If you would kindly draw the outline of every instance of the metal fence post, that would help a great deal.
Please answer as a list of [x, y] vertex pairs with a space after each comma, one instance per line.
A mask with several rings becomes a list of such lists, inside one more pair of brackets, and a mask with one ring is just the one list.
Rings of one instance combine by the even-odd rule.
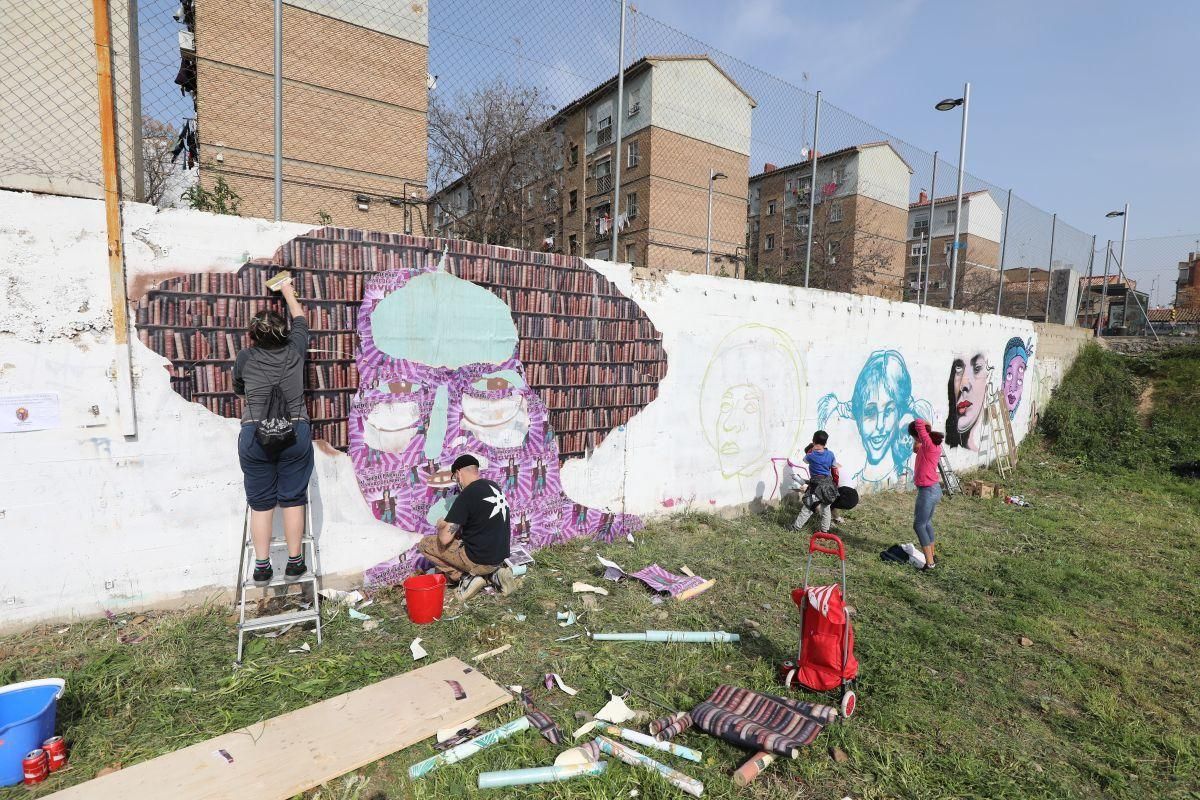
[[932, 232], [935, 208], [938, 151], [934, 150], [933, 157], [930, 192], [930, 210], [928, 234], [926, 238], [925, 273], [923, 284], [918, 286], [920, 304], [924, 305], [927, 301], [932, 262]]
[[282, 165], [283, 161], [283, 93], [282, 89], [283, 31], [283, 0], [274, 0], [273, 102], [274, 106], [274, 214], [276, 222], [282, 221], [283, 207]]
[[[1096, 235], [1093, 235], [1089, 257], [1088, 276], [1086, 285], [1090, 292], [1094, 262]], [[1070, 323], [1072, 327], [1078, 326], [1078, 320], [1080, 301], [1083, 293], [1077, 291], [1077, 296], [1073, 314]]]
[[1047, 277], [1046, 296], [1043, 322], [1049, 322], [1050, 293], [1052, 281], [1053, 263], [1053, 258], [1055, 246], [1057, 213], [1052, 216], [1052, 227], [1050, 248]]
[[611, 243], [610, 261], [618, 261], [618, 220], [620, 205], [622, 146], [622, 130], [624, 114], [623, 101], [625, 20], [626, 16], [626, 0], [621, 0], [619, 39], [615, 140], [613, 146], [613, 159], [615, 163], [613, 197]]
[[1004, 285], [1004, 275], [1007, 241], [1008, 237], [1007, 234], [1011, 210], [1012, 190], [1010, 187], [1007, 194], [1004, 222], [1003, 226], [999, 268], [999, 284], [996, 308], [996, 314], [1001, 315], [1003, 289]]
[[820, 126], [821, 91], [817, 91], [815, 98], [814, 133], [812, 148], [812, 172], [810, 184], [810, 191], [805, 260], [805, 272], [804, 285], [807, 289], [810, 284], [810, 272], [813, 235], [813, 229], [815, 222], [815, 197], [817, 182], [817, 170], [819, 154], [818, 146]]

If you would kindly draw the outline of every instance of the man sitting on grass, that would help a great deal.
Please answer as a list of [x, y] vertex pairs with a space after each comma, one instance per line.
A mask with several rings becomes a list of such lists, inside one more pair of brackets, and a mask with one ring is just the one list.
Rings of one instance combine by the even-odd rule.
[[478, 459], [471, 455], [462, 455], [453, 462], [451, 473], [461, 490], [444, 519], [438, 521], [435, 535], [425, 537], [419, 544], [419, 551], [433, 564], [436, 571], [444, 573], [449, 583], [459, 584], [458, 597], [465, 601], [480, 591], [489, 582], [505, 595], [513, 591], [516, 582], [511, 569], [503, 563], [509, 555], [510, 538], [509, 509], [506, 499], [498, 485], [480, 475]]

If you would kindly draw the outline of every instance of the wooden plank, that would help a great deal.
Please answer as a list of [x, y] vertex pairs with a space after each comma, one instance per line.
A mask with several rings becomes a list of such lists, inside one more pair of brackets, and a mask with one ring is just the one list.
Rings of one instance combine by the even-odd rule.
[[[60, 800], [162, 800], [223, 800], [242, 797], [258, 800], [283, 800], [435, 735], [437, 729], [454, 726], [511, 701], [511, 695], [485, 676], [454, 657], [430, 665], [191, 746], [49, 795]], [[457, 701], [447, 680], [457, 681], [467, 695]], [[216, 752], [223, 749], [234, 759], [231, 764]]]

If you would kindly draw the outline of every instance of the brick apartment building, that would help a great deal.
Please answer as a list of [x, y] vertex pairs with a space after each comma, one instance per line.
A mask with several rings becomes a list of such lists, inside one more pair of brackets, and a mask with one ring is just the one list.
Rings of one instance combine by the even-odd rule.
[[[364, 4], [342, 0], [285, 0], [283, 7], [283, 219], [316, 224], [325, 214], [335, 224], [418, 233], [426, 232], [424, 199], [427, 175], [428, 21], [426, 4]], [[210, 191], [220, 176], [241, 196], [240, 215], [271, 218], [273, 214], [273, 3], [269, 0], [195, 0], [196, 125], [198, 134], [201, 185]]]
[[[981, 311], [994, 310], [999, 279], [999, 255], [1004, 213], [989, 192], [981, 190], [963, 194], [960, 233], [965, 246], [959, 253], [955, 307]], [[955, 196], [939, 198], [934, 203], [932, 224], [928, 197], [922, 192], [919, 200], [908, 207], [908, 255], [904, 299], [915, 302], [928, 268], [929, 289], [926, 302], [939, 306], [947, 305], [949, 297], [951, 250], [954, 237]]]
[[[710, 59], [704, 56], [648, 56], [627, 67], [624, 78], [624, 115], [620, 153], [614, 152], [617, 76], [560, 109], [547, 123], [561, 145], [561, 156], [550, 175], [522, 189], [520, 235], [510, 246], [608, 259], [611, 251], [611, 225], [619, 224], [618, 259], [640, 266], [696, 272], [704, 272], [709, 171], [727, 176], [714, 182], [712, 213], [712, 271], [738, 275], [737, 263], [744, 240], [751, 114], [756, 102]], [[430, 214], [437, 236], [457, 236], [458, 223], [474, 210], [465, 181], [459, 178], [431, 197]], [[621, 200], [617, 215], [612, 207], [615, 159], [621, 158]]]
[[1174, 305], [1175, 309], [1200, 309], [1200, 253], [1190, 252], [1186, 260], [1179, 262], [1179, 271], [1176, 283], [1176, 291]]
[[812, 175], [812, 159], [781, 167], [766, 163], [763, 172], [750, 178], [747, 214], [747, 246], [751, 263], [760, 278], [794, 284], [802, 283], [810, 223], [813, 237], [809, 285], [900, 300], [902, 292], [908, 200], [912, 169], [887, 141], [851, 146], [828, 154], [818, 153], [814, 220], [809, 220], [809, 204]]

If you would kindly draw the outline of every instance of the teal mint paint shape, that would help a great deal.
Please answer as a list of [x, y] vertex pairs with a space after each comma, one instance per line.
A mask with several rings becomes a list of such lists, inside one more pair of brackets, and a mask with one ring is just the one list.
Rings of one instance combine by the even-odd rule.
[[449, 403], [448, 388], [444, 385], [440, 385], [437, 389], [429, 419], [429, 423], [423, 451], [427, 459], [436, 460], [440, 457], [443, 447], [448, 424], [448, 415]]
[[519, 338], [509, 308], [491, 292], [470, 282], [444, 272], [433, 272], [419, 275], [381, 301], [371, 314], [371, 327], [375, 344], [389, 356], [435, 367], [457, 368], [476, 363], [501, 363], [514, 356]]
[[447, 498], [442, 498], [432, 505], [427, 515], [426, 519], [429, 524], [435, 526], [439, 520], [444, 519], [449, 510], [451, 503]]

